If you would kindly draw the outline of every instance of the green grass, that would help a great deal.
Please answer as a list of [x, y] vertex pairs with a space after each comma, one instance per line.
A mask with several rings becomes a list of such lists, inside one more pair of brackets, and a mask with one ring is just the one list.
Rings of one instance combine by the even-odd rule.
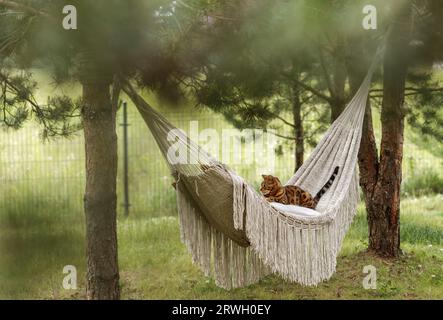
[[[118, 222], [119, 253], [122, 293], [122, 299], [336, 299], [373, 299], [443, 299], [443, 195], [414, 199], [407, 199], [402, 202], [401, 232], [403, 255], [399, 260], [383, 260], [366, 253], [367, 241], [367, 223], [361, 206], [345, 240], [338, 262], [337, 271], [331, 280], [316, 287], [306, 288], [296, 284], [289, 283], [274, 275], [267, 277], [257, 284], [244, 288], [227, 291], [216, 287], [213, 280], [205, 277], [191, 262], [191, 258], [180, 241], [178, 221], [175, 216], [155, 218], [120, 218]], [[53, 298], [70, 299], [80, 299], [85, 297], [84, 221], [81, 211], [61, 210], [53, 203], [41, 203], [34, 212], [15, 212], [15, 208], [0, 217], [0, 299], [49, 299]], [[73, 292], [62, 289], [63, 267], [69, 263], [78, 267], [79, 288]], [[376, 290], [366, 290], [362, 288], [363, 267], [370, 264], [377, 268], [378, 286]]]

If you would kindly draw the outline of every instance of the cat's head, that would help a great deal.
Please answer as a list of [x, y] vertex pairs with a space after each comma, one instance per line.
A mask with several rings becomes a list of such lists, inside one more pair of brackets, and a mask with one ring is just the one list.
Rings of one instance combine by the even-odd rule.
[[262, 175], [263, 179], [264, 179], [262, 183], [261, 182], [260, 192], [265, 196], [272, 194], [276, 191], [282, 187], [282, 185], [279, 179], [278, 178], [271, 175]]

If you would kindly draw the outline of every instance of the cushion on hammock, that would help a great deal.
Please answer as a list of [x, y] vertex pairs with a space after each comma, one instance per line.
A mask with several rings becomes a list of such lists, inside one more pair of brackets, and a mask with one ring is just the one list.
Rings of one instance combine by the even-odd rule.
[[281, 203], [275, 202], [271, 202], [270, 205], [279, 211], [290, 215], [303, 216], [315, 217], [321, 215], [321, 213], [312, 209], [300, 206], [294, 205], [286, 205]]

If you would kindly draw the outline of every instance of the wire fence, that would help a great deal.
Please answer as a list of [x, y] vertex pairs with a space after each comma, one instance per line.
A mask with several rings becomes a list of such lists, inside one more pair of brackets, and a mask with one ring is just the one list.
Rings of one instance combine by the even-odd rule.
[[[60, 212], [76, 210], [82, 211], [85, 178], [84, 161], [84, 144], [81, 132], [72, 137], [43, 143], [39, 135], [40, 129], [35, 124], [29, 123], [17, 131], [0, 131], [0, 208], [0, 212], [28, 213], [37, 210], [45, 210], [49, 203]], [[140, 116], [131, 108], [128, 114], [128, 188], [130, 204], [129, 215], [154, 217], [176, 214], [175, 194], [171, 185], [173, 181], [165, 162], [151, 134]], [[187, 130], [191, 121], [198, 121], [199, 130], [210, 128], [219, 132], [225, 128], [233, 128], [220, 116], [212, 113], [192, 110], [175, 110], [163, 112], [166, 117], [178, 127]], [[423, 167], [442, 168], [442, 161], [406, 140], [405, 149], [404, 179], [406, 180], [414, 175], [411, 168]], [[120, 215], [124, 213], [124, 186], [123, 127], [118, 125], [119, 147], [118, 192], [118, 209]], [[272, 173], [280, 176], [282, 181], [289, 178], [293, 171], [294, 165], [293, 150], [286, 150], [283, 155], [276, 158], [275, 166]], [[260, 158], [253, 164], [234, 163], [229, 165], [246, 179], [256, 185], [260, 182], [261, 175]], [[118, 113], [118, 124], [122, 124], [122, 112]]]
[[[9, 130], [0, 131], [0, 191], [3, 196], [0, 199], [0, 211], [25, 212], [44, 209], [49, 203], [62, 212], [66, 210], [82, 210], [85, 179], [84, 160], [84, 141], [81, 132], [69, 138], [61, 138], [51, 141], [42, 141], [39, 127], [31, 122], [19, 130]], [[128, 189], [130, 205], [129, 211], [131, 215], [163, 216], [176, 214], [175, 192], [172, 186], [173, 181], [165, 161], [144, 121], [131, 107], [127, 117]], [[198, 123], [198, 130], [210, 129], [220, 132], [226, 128], [232, 128], [220, 116], [212, 113], [187, 109], [167, 111], [163, 112], [166, 117], [178, 127], [188, 131], [191, 123]], [[117, 188], [119, 202], [117, 207], [120, 215], [124, 210], [124, 183], [125, 173], [124, 166], [123, 113], [119, 111], [117, 124], [119, 161]], [[231, 164], [234, 169], [254, 180], [257, 164], [245, 164]], [[292, 170], [292, 166], [288, 166], [288, 170]]]

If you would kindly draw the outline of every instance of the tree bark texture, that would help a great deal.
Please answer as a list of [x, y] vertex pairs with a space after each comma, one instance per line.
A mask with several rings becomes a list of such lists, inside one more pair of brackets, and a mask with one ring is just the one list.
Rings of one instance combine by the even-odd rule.
[[300, 95], [300, 88], [296, 85], [294, 85], [293, 90], [293, 111], [294, 132], [295, 138], [295, 168], [294, 172], [300, 168], [304, 161], [304, 132], [302, 120], [302, 105]]
[[117, 247], [116, 212], [117, 147], [116, 126], [116, 109], [111, 106], [110, 87], [110, 81], [95, 79], [82, 82], [83, 90], [83, 104], [82, 117], [84, 130], [86, 161], [86, 186], [84, 198], [84, 206], [86, 221], [87, 252], [87, 299], [119, 299], [120, 295], [119, 288], [119, 277]]

